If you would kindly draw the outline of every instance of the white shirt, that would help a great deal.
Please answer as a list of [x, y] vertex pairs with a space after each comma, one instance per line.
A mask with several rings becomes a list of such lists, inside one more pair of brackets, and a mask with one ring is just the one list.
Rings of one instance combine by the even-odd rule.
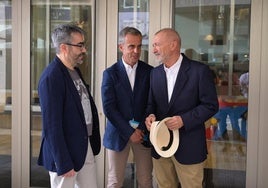
[[129, 80], [132, 90], [134, 89], [134, 85], [135, 81], [136, 71], [138, 64], [137, 62], [133, 67], [132, 67], [126, 63], [125, 63], [123, 59], [122, 60], [122, 61], [125, 67]]
[[173, 91], [177, 77], [181, 64], [183, 58], [181, 54], [180, 56], [176, 63], [170, 67], [168, 69], [165, 65], [164, 68], [164, 69], [166, 73], [167, 82], [168, 92], [168, 101], [170, 101]]

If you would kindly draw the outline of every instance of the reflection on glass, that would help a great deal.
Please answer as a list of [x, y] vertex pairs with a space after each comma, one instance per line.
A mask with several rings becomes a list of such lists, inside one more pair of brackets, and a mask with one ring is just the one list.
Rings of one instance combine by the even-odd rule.
[[79, 3], [74, 3], [74, 1], [49, 1], [33, 0], [31, 4], [31, 70], [31, 140], [31, 174], [30, 185], [36, 187], [50, 187], [48, 173], [44, 168], [37, 165], [37, 159], [39, 152], [41, 137], [42, 122], [40, 110], [39, 101], [37, 90], [39, 78], [43, 70], [54, 57], [55, 55], [55, 51], [52, 45], [50, 34], [56, 25], [71, 22], [75, 22], [87, 32], [87, 36], [86, 36], [88, 55], [84, 63], [80, 65], [80, 69], [87, 83], [91, 83], [92, 58], [91, 54], [92, 46], [92, 30], [93, 32], [92, 23], [92, 9], [91, 0], [87, 0], [79, 1]]
[[[118, 31], [121, 31], [124, 27], [129, 26], [137, 28], [142, 34], [143, 36], [142, 45], [143, 43], [141, 57], [140, 59], [146, 62], [148, 62], [148, 49], [149, 29], [149, 0], [137, 0], [131, 1], [123, 0], [119, 0], [118, 25]], [[121, 52], [119, 50], [118, 52], [118, 58], [122, 57], [121, 56]]]
[[12, 15], [11, 10], [11, 1], [4, 1], [0, 3], [0, 181], [1, 187], [11, 187], [11, 127], [11, 118], [12, 114], [11, 107], [12, 103], [11, 92], [11, 49], [12, 36], [11, 15]]
[[208, 149], [208, 157], [205, 178], [206, 186], [225, 187], [245, 187], [246, 161], [247, 101], [247, 94], [240, 92], [244, 90], [242, 82], [244, 75], [248, 75], [249, 65], [249, 54], [250, 50], [249, 46], [250, 32], [250, 0], [234, 1], [198, 1], [176, 0], [174, 10], [174, 28], [180, 33], [182, 40], [182, 47], [181, 51], [188, 57], [202, 62], [210, 66], [214, 76], [219, 100], [220, 108], [217, 114], [206, 122], [206, 130]]

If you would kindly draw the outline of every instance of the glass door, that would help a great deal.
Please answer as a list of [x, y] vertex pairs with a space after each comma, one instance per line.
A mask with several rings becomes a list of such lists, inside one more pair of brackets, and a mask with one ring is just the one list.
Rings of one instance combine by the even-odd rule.
[[1, 187], [11, 187], [11, 140], [12, 140], [11, 136], [12, 128], [11, 124], [12, 114], [12, 99], [11, 76], [11, 51], [12, 34], [11, 1], [1, 1], [0, 4], [0, 181]]
[[182, 40], [182, 51], [188, 57], [202, 62], [210, 67], [215, 79], [215, 83], [217, 90], [218, 98], [220, 106], [219, 111], [215, 116], [206, 122], [206, 131], [208, 151], [208, 157], [205, 175], [205, 181], [206, 187], [245, 187], [246, 177], [247, 129], [247, 108], [248, 86], [248, 75], [250, 59], [249, 57], [250, 25], [250, 17], [251, 5], [249, 0], [235, 1], [204, 1], [198, 0], [194, 1], [176, 0], [174, 5], [174, 27], [180, 33]]
[[[143, 35], [142, 44], [142, 50], [141, 57], [140, 59], [146, 62], [148, 62], [148, 55], [149, 35], [149, 0], [136, 0], [132, 1], [128, 0], [119, 0], [118, 3], [119, 7], [118, 14], [118, 32], [120, 32], [124, 27], [129, 26], [137, 28], [142, 34]], [[121, 58], [121, 55], [119, 49], [118, 52], [118, 58]]]
[[50, 34], [51, 32], [57, 24], [67, 23], [71, 22], [75, 23], [84, 29], [87, 33], [88, 55], [84, 62], [80, 67], [81, 70], [87, 83], [91, 83], [93, 75], [92, 74], [93, 61], [92, 57], [93, 31], [93, 14], [94, 8], [92, 0], [72, 1], [71, 0], [65, 1], [59, 1], [55, 0], [51, 1], [33, 0], [31, 2], [31, 151], [31, 163], [30, 186], [37, 187], [49, 187], [49, 177], [48, 173], [44, 168], [37, 165], [37, 159], [39, 154], [39, 150], [41, 138], [42, 123], [40, 109], [39, 100], [37, 91], [38, 83], [41, 74], [44, 69], [55, 56], [55, 51], [51, 43], [51, 39]]

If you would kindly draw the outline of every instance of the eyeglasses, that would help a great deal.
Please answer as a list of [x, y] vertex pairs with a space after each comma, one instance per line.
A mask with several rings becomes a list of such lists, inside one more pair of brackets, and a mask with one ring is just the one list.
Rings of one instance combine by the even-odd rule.
[[78, 47], [82, 50], [84, 48], [86, 48], [86, 44], [83, 42], [77, 44], [65, 43], [64, 44], [72, 46]]

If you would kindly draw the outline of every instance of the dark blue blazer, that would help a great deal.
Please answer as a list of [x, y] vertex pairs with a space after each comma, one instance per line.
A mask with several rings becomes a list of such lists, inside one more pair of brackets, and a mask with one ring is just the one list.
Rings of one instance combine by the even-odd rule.
[[135, 79], [134, 90], [132, 91], [130, 83], [122, 60], [120, 60], [110, 67], [106, 69], [103, 73], [102, 89], [101, 90], [102, 95], [103, 109], [105, 114], [107, 118], [107, 124], [103, 140], [103, 143], [106, 148], [116, 151], [122, 151], [126, 145], [129, 140], [130, 136], [133, 134], [134, 130], [129, 124], [129, 120], [133, 119], [141, 123], [138, 128], [146, 131], [144, 124], [145, 116], [145, 111], [147, 103], [149, 88], [150, 71], [153, 67], [139, 60], [136, 71], [136, 75]]
[[[183, 59], [175, 84], [172, 96], [170, 102], [168, 102], [167, 83], [166, 76], [163, 64], [153, 69], [151, 75], [150, 90], [147, 113], [151, 113], [155, 114], [158, 121], [170, 116], [181, 115], [184, 125], [179, 131], [180, 142], [179, 147], [175, 154], [175, 158], [182, 164], [192, 164], [199, 163], [205, 160], [207, 156], [207, 152], [204, 122], [212, 116], [218, 111], [218, 103], [216, 91], [211, 71], [207, 65], [189, 59], [183, 55]], [[154, 158], [159, 158], [159, 156], [154, 149], [152, 153]]]
[[[42, 114], [43, 125], [42, 136], [42, 140], [38, 162], [38, 164], [44, 166], [47, 170], [55, 172], [59, 175], [61, 175], [73, 169], [76, 171], [80, 170], [84, 164], [87, 152], [88, 144], [88, 140], [86, 124], [80, 97], [67, 69], [57, 56], [48, 66], [44, 71], [41, 76], [39, 83], [38, 91], [40, 99], [40, 103]], [[91, 137], [90, 135], [90, 142], [94, 155], [97, 155], [100, 151], [101, 143], [100, 138], [99, 125], [98, 112], [92, 97], [90, 94], [88, 85], [84, 81], [78, 67], [77, 71], [88, 90], [90, 98], [93, 118], [93, 132]]]

